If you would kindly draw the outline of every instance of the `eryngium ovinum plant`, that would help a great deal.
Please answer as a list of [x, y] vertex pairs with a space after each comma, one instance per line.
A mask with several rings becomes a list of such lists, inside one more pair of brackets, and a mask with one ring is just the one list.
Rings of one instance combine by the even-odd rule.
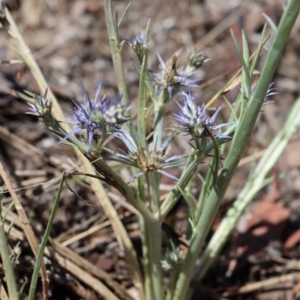
[[[69, 122], [73, 127], [72, 131], [66, 132], [51, 113], [52, 104], [46, 93], [36, 97], [31, 113], [38, 116], [47, 127], [61, 138], [59, 143], [66, 143], [77, 147], [93, 165], [100, 180], [115, 188], [139, 213], [143, 254], [142, 260], [143, 274], [143, 293], [139, 296], [147, 300], [175, 299], [179, 300], [187, 299], [191, 279], [198, 274], [193, 274], [199, 254], [221, 200], [227, 188], [244, 149], [261, 107], [274, 92], [271, 81], [282, 50], [299, 10], [299, 1], [290, 1], [282, 18], [259, 81], [256, 87], [252, 88], [252, 76], [264, 42], [265, 27], [259, 45], [251, 60], [245, 36], [243, 34], [243, 50], [239, 49], [233, 37], [242, 64], [241, 89], [237, 98], [232, 105], [224, 97], [225, 103], [232, 111], [229, 121], [219, 122], [218, 116], [223, 106], [216, 108], [213, 114], [208, 113], [205, 106], [193, 91], [202, 78], [195, 78], [196, 72], [207, 60], [199, 50], [190, 52], [185, 64], [179, 65], [175, 55], [166, 63], [158, 53], [159, 72], [149, 71], [147, 62], [150, 31], [148, 22], [144, 37], [139, 33], [135, 39], [121, 41], [118, 32], [121, 21], [117, 23], [113, 16], [110, 1], [105, 1], [105, 14], [113, 61], [118, 83], [119, 95], [114, 98], [101, 97], [101, 81], [96, 91], [95, 96], [91, 99], [82, 84], [83, 102], [73, 100], [74, 110], [69, 117]], [[189, 209], [189, 218], [190, 229], [187, 235], [188, 250], [184, 253], [177, 243], [170, 239], [162, 248], [162, 221], [181, 196], [186, 199]], [[138, 60], [134, 65], [139, 77], [138, 112], [136, 120], [132, 119], [130, 111], [132, 107], [128, 95], [121, 57], [121, 52], [126, 42], [136, 53]], [[209, 163], [210, 167], [206, 177], [202, 178], [202, 187], [198, 198], [190, 196], [190, 183], [205, 160]], [[169, 156], [168, 151], [174, 141], [180, 134], [189, 136], [190, 152]], [[170, 117], [165, 114], [166, 107], [175, 101], [178, 111], [172, 116], [176, 126], [166, 134], [165, 119]], [[130, 182], [124, 180], [110, 165], [111, 160], [117, 161], [130, 171], [132, 176]], [[163, 175], [169, 178], [175, 183], [169, 193], [161, 198], [160, 186]], [[111, 150], [108, 142], [109, 138], [119, 139], [124, 145], [124, 149], [119, 151]], [[227, 157], [222, 156], [224, 163], [220, 163], [223, 147], [220, 145], [233, 141]], [[180, 175], [176, 177], [168, 172], [168, 168], [177, 168]], [[146, 131], [146, 125], [151, 122], [151, 130]]]

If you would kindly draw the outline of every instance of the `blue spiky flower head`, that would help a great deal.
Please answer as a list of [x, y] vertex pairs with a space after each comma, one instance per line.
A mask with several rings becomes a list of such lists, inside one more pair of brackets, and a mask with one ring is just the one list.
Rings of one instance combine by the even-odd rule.
[[28, 103], [30, 106], [30, 112], [28, 112], [28, 114], [35, 115], [39, 117], [44, 117], [49, 114], [51, 114], [52, 105], [52, 101], [48, 99], [47, 98], [47, 89], [44, 95], [36, 95], [34, 99], [35, 101], [35, 103], [34, 104]]
[[99, 99], [102, 82], [100, 82], [97, 89], [94, 99], [90, 99], [82, 83], [81, 85], [84, 101], [82, 104], [75, 100], [72, 102], [76, 105], [72, 115], [70, 116], [71, 120], [69, 123], [73, 125], [74, 129], [63, 138], [61, 142], [67, 140], [69, 136], [77, 133], [82, 130], [86, 130], [88, 144], [88, 148], [91, 149], [92, 143], [95, 138], [95, 134], [108, 136], [110, 134], [120, 129], [123, 123], [129, 120], [128, 112], [129, 108], [128, 105], [122, 105], [121, 103], [122, 95], [119, 95], [115, 101], [105, 98]]
[[30, 107], [30, 111], [26, 113], [28, 114], [36, 116], [37, 116], [42, 120], [43, 124], [51, 128], [55, 131], [55, 130], [58, 125], [57, 121], [54, 119], [51, 113], [52, 109], [52, 101], [47, 98], [47, 89], [43, 95], [34, 95], [34, 104], [30, 103], [28, 103]]
[[[214, 123], [222, 107], [223, 106], [219, 107], [211, 117], [208, 116], [204, 105], [198, 107], [195, 98], [191, 93], [186, 93], [182, 92], [181, 94], [183, 103], [181, 106], [177, 101], [180, 111], [174, 118], [178, 124], [177, 129], [190, 135], [194, 139], [199, 139], [210, 135], [207, 133], [217, 130], [232, 123], [226, 123], [215, 125]], [[219, 138], [223, 137], [226, 138], [231, 138], [224, 135], [216, 134], [214, 135]]]
[[171, 64], [167, 65], [165, 63], [159, 54], [157, 54], [160, 64], [159, 69], [160, 67], [160, 72], [156, 73], [151, 71], [154, 77], [154, 82], [157, 87], [158, 94], [159, 93], [167, 90], [168, 99], [171, 99], [177, 92], [182, 90], [183, 87], [194, 87], [198, 84], [201, 79], [191, 79], [191, 76], [195, 73], [194, 71], [190, 72], [186, 71], [184, 67], [179, 67], [177, 64], [177, 57], [173, 56]]
[[134, 39], [130, 40], [124, 40], [127, 42], [129, 46], [131, 46], [137, 55], [140, 61], [142, 61], [145, 54], [147, 53], [148, 49], [148, 45], [146, 36], [142, 36], [139, 32], [136, 37]]
[[123, 141], [126, 146], [128, 150], [128, 154], [124, 154], [116, 153], [117, 157], [116, 161], [129, 165], [136, 168], [141, 171], [132, 178], [135, 179], [145, 174], [152, 172], [157, 172], [177, 181], [178, 179], [174, 176], [170, 174], [163, 170], [163, 169], [180, 166], [184, 164], [182, 160], [187, 155], [178, 155], [170, 157], [167, 157], [167, 150], [171, 137], [167, 138], [161, 146], [162, 147], [157, 147], [152, 143], [148, 144], [146, 143], [142, 143], [138, 140], [136, 140], [135, 135], [130, 134], [123, 128], [113, 134], [115, 136]]

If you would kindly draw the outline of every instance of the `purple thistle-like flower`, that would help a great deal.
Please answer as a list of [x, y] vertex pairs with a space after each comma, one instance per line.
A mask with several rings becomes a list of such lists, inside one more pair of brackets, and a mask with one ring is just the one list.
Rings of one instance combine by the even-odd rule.
[[142, 36], [139, 32], [134, 39], [130, 40], [125, 40], [128, 44], [129, 45], [135, 50], [143, 48], [143, 49], [147, 49], [148, 48], [147, 39], [146, 41], [146, 36]]
[[[180, 105], [177, 101], [180, 111], [174, 118], [178, 124], [177, 129], [190, 135], [195, 139], [209, 136], [209, 132], [219, 129], [233, 123], [226, 123], [215, 125], [214, 124], [218, 114], [222, 108], [222, 106], [217, 109], [214, 114], [210, 118], [207, 114], [204, 104], [201, 106], [197, 106], [195, 98], [190, 93], [186, 93], [182, 92], [181, 95], [182, 95], [183, 105]], [[231, 138], [228, 136], [216, 134], [215, 133], [215, 137], [220, 138]]]
[[28, 112], [28, 114], [35, 115], [39, 117], [44, 117], [50, 114], [51, 114], [52, 105], [52, 101], [47, 99], [47, 89], [44, 95], [36, 96], [35, 97], [35, 104], [28, 103], [30, 106], [30, 112]]
[[174, 94], [181, 90], [182, 87], [194, 87], [198, 84], [201, 79], [189, 79], [196, 71], [188, 72], [183, 68], [178, 70], [176, 55], [172, 58], [172, 62], [168, 67], [165, 63], [159, 54], [157, 54], [160, 64], [159, 69], [160, 67], [160, 72], [158, 73], [151, 71], [155, 78], [154, 79], [155, 84], [158, 86], [158, 93], [159, 93], [165, 90], [168, 92], [168, 99], [172, 98]]
[[30, 111], [26, 113], [29, 114], [37, 116], [42, 120], [43, 124], [47, 126], [48, 127], [52, 128], [53, 131], [56, 131], [57, 127], [59, 127], [58, 123], [53, 117], [51, 113], [52, 107], [52, 101], [48, 99], [47, 98], [47, 90], [46, 90], [44, 95], [35, 95], [34, 99], [35, 103], [34, 104], [28, 103], [30, 106]]
[[149, 145], [141, 145], [135, 140], [133, 136], [123, 129], [122, 129], [114, 133], [114, 137], [115, 136], [123, 141], [126, 146], [128, 150], [128, 154], [123, 154], [117, 153], [117, 157], [116, 161], [138, 168], [141, 171], [132, 178], [135, 179], [149, 172], [157, 172], [162, 174], [172, 179], [177, 181], [178, 179], [174, 176], [164, 171], [163, 169], [173, 167], [177, 167], [182, 165], [185, 163], [181, 160], [187, 156], [185, 155], [178, 155], [167, 158], [166, 152], [169, 142], [168, 138], [160, 148], [156, 148], [152, 143]]
[[114, 102], [110, 99], [103, 98], [99, 99], [101, 89], [102, 81], [98, 85], [94, 100], [90, 99], [82, 83], [81, 85], [84, 101], [83, 105], [76, 100], [72, 100], [75, 105], [75, 109], [71, 117], [72, 121], [68, 122], [76, 127], [59, 142], [61, 143], [68, 139], [72, 135], [78, 133], [80, 130], [85, 129], [87, 133], [88, 148], [90, 149], [93, 141], [95, 132], [109, 134], [120, 129], [123, 123], [129, 120], [129, 118], [127, 114], [129, 109], [128, 105], [121, 105], [122, 95], [118, 96], [116, 101]]
[[125, 40], [129, 46], [133, 48], [139, 59], [141, 62], [143, 59], [143, 57], [146, 53], [148, 49], [148, 45], [147, 41], [146, 36], [142, 36], [139, 32], [135, 38], [136, 39], [129, 40]]

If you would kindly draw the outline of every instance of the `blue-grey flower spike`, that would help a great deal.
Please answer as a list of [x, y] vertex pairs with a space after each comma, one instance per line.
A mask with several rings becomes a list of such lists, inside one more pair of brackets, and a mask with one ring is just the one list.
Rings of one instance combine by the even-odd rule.
[[142, 171], [134, 176], [133, 180], [149, 172], [157, 172], [162, 174], [172, 179], [177, 181], [179, 179], [174, 176], [164, 171], [162, 169], [173, 167], [180, 166], [184, 164], [182, 160], [186, 155], [175, 156], [167, 158], [166, 153], [167, 142], [163, 147], [158, 149], [152, 144], [142, 145], [138, 144], [139, 142], [134, 139], [126, 130], [123, 128], [113, 134], [115, 136], [123, 141], [126, 146], [128, 150], [128, 154], [122, 154], [116, 153], [117, 157], [116, 161], [132, 166]]
[[182, 90], [183, 87], [188, 87], [188, 88], [197, 86], [197, 84], [202, 80], [198, 78], [194, 79], [189, 78], [196, 72], [188, 72], [182, 67], [179, 69], [176, 56], [173, 57], [171, 64], [167, 66], [159, 54], [157, 54], [160, 65], [159, 64], [160, 72], [156, 73], [150, 70], [154, 77], [154, 82], [157, 87], [157, 93], [161, 93], [163, 91], [167, 91], [168, 95], [168, 99], [171, 99], [177, 92]]
[[146, 53], [148, 49], [148, 44], [146, 38], [146, 36], [142, 36], [139, 32], [135, 38], [136, 39], [130, 40], [125, 40], [128, 44], [128, 45], [132, 47], [136, 53], [140, 61], [142, 61], [143, 57]]
[[30, 106], [30, 112], [28, 112], [28, 114], [35, 115], [41, 117], [43, 117], [49, 114], [51, 114], [52, 105], [52, 101], [47, 99], [47, 90], [46, 90], [44, 95], [36, 96], [35, 99], [35, 104], [28, 103]]
[[82, 83], [81, 86], [83, 97], [83, 105], [76, 100], [72, 100], [75, 106], [75, 109], [70, 117], [72, 120], [68, 123], [73, 125], [75, 128], [63, 138], [60, 142], [61, 143], [68, 139], [72, 135], [77, 133], [81, 130], [86, 130], [86, 134], [89, 150], [91, 149], [95, 133], [106, 136], [120, 129], [123, 123], [129, 120], [128, 113], [129, 108], [128, 105], [121, 105], [122, 96], [121, 95], [117, 97], [116, 101], [112, 101], [112, 99], [107, 99], [104, 97], [99, 99], [102, 84], [101, 80], [96, 91], [94, 99], [90, 99]]
[[35, 103], [34, 104], [28, 103], [30, 106], [30, 111], [26, 113], [29, 114], [34, 115], [39, 117], [45, 125], [51, 128], [55, 131], [59, 125], [58, 124], [58, 123], [53, 117], [51, 113], [52, 107], [52, 101], [47, 99], [47, 90], [46, 90], [44, 95], [36, 95], [34, 99]]
[[[216, 119], [218, 114], [222, 108], [222, 106], [218, 108], [212, 117], [208, 117], [206, 110], [204, 105], [200, 106], [197, 106], [195, 98], [189, 93], [181, 92], [183, 105], [181, 105], [177, 102], [179, 109], [179, 114], [175, 115], [174, 118], [178, 125], [177, 129], [190, 135], [193, 139], [197, 139], [208, 136], [207, 130], [213, 131], [226, 126], [233, 123], [226, 123], [215, 125], [214, 123]], [[215, 134], [215, 136], [219, 138], [228, 136], [219, 135]]]

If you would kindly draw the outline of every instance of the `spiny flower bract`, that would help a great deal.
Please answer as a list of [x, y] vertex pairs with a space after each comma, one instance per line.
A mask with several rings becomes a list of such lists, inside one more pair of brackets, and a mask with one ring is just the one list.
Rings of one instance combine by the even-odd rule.
[[177, 64], [177, 60], [176, 56], [173, 56], [171, 64], [167, 65], [165, 63], [159, 54], [157, 54], [160, 63], [159, 67], [161, 72], [156, 73], [151, 71], [154, 77], [154, 83], [158, 88], [157, 92], [160, 93], [165, 90], [167, 91], [168, 95], [168, 99], [172, 98], [174, 94], [181, 90], [182, 87], [193, 87], [197, 86], [196, 84], [202, 79], [193, 79], [189, 78], [196, 72], [188, 72], [183, 68], [179, 68]]
[[206, 58], [201, 50], [195, 50], [197, 51], [190, 52], [188, 56], [187, 65], [186, 70], [191, 70], [191, 71], [199, 69], [203, 64], [210, 60], [211, 59]]
[[114, 159], [125, 164], [138, 168], [141, 172], [135, 175], [133, 179], [135, 179], [146, 173], [151, 172], [157, 172], [163, 174], [171, 179], [178, 180], [176, 177], [162, 170], [162, 169], [166, 168], [175, 167], [182, 165], [183, 163], [181, 159], [187, 155], [178, 155], [168, 158], [166, 156], [166, 150], [170, 141], [167, 139], [160, 148], [156, 148], [154, 144], [152, 143], [148, 145], [141, 145], [134, 139], [132, 135], [122, 128], [122, 129], [114, 133], [114, 135], [123, 141], [126, 146], [128, 150], [128, 154], [123, 154], [117, 153], [117, 159]]
[[28, 103], [30, 106], [30, 111], [26, 113], [29, 114], [37, 116], [41, 119], [44, 124], [45, 125], [51, 128], [55, 131], [55, 130], [58, 125], [57, 121], [53, 118], [51, 113], [52, 107], [52, 101], [48, 99], [47, 98], [47, 90], [46, 90], [44, 95], [35, 95], [34, 99], [35, 103], [34, 104]]
[[52, 105], [52, 101], [47, 99], [47, 89], [44, 95], [36, 95], [34, 99], [35, 101], [35, 103], [34, 104], [28, 103], [30, 106], [30, 112], [28, 112], [28, 114], [35, 115], [39, 117], [44, 117], [47, 115], [51, 114]]
[[[264, 104], [265, 104], [269, 103], [274, 102], [270, 100], [270, 97], [274, 95], [278, 94], [278, 92], [276, 92], [276, 88], [274, 88], [274, 82], [272, 82], [269, 86], [264, 100]], [[257, 87], [257, 85], [255, 85], [252, 89], [252, 91], [251, 89], [252, 95], [253, 95]]]
[[[231, 124], [232, 123], [225, 123], [217, 125], [213, 125], [219, 113], [222, 108], [222, 106], [217, 109], [214, 114], [210, 118], [207, 114], [204, 104], [201, 106], [197, 106], [195, 98], [189, 93], [181, 92], [183, 105], [181, 105], [177, 102], [180, 110], [178, 115], [173, 116], [178, 125], [177, 129], [190, 135], [194, 138], [200, 138], [209, 136], [207, 131], [209, 130], [210, 132]], [[231, 137], [216, 134], [215, 137], [224, 137], [229, 138]]]
[[145, 54], [148, 48], [148, 45], [147, 41], [146, 36], [142, 36], [139, 32], [135, 38], [136, 39], [130, 40], [125, 40], [129, 46], [131, 46], [136, 53], [140, 61], [142, 61], [143, 57]]
[[104, 96], [101, 100], [99, 98], [102, 82], [100, 82], [97, 89], [94, 99], [90, 99], [82, 83], [81, 86], [83, 95], [84, 103], [82, 104], [75, 100], [72, 100], [75, 105], [75, 109], [70, 117], [71, 117], [72, 121], [68, 122], [69, 123], [76, 127], [61, 140], [61, 143], [68, 139], [68, 137], [79, 132], [80, 130], [85, 129], [87, 133], [88, 147], [90, 150], [93, 141], [95, 132], [100, 133], [110, 134], [120, 129], [123, 123], [129, 120], [128, 113], [129, 109], [127, 105], [122, 105], [121, 103], [122, 95], [119, 95], [116, 100], [117, 101], [112, 101], [112, 99], [106, 99]]

